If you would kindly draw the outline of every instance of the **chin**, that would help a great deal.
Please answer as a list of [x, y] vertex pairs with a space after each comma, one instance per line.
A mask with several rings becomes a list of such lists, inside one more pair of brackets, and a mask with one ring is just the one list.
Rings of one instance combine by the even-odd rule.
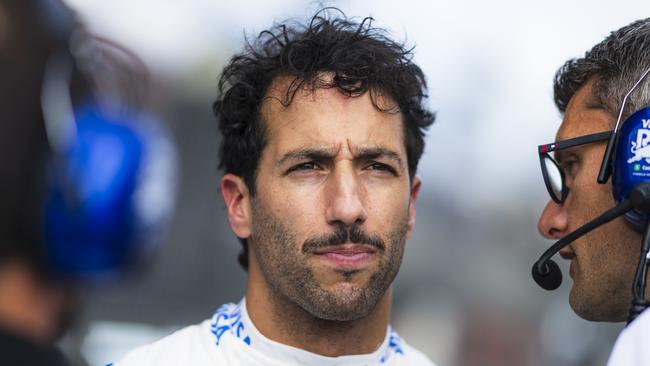
[[601, 322], [622, 322], [626, 321], [628, 317], [629, 307], [632, 299], [625, 299], [630, 301], [622, 301], [613, 302], [614, 296], [608, 296], [606, 300], [601, 299], [605, 296], [585, 296], [576, 292], [575, 285], [571, 291], [569, 301], [572, 310], [581, 318], [588, 321]]
[[315, 317], [323, 320], [334, 321], [352, 321], [361, 319], [366, 317], [372, 313], [380, 299], [375, 293], [369, 292], [367, 288], [360, 288], [358, 285], [350, 283], [340, 283], [330, 287], [327, 290], [323, 289], [319, 296], [303, 304], [302, 308]]
[[346, 322], [358, 320], [366, 317], [371, 313], [371, 309], [359, 309], [358, 305], [342, 302], [340, 302], [335, 305], [327, 308], [319, 307], [309, 307], [304, 309], [314, 317], [323, 320], [341, 322]]

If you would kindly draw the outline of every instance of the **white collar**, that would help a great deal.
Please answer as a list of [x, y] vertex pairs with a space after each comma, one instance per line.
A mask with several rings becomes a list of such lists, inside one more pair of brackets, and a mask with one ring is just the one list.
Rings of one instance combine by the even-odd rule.
[[249, 317], [246, 307], [245, 297], [239, 304], [228, 304], [221, 307], [213, 317], [212, 330], [218, 345], [223, 334], [228, 333], [262, 354], [282, 364], [293, 365], [302, 365], [329, 366], [333, 365], [342, 366], [376, 365], [385, 363], [391, 357], [403, 355], [401, 338], [387, 326], [386, 336], [378, 349], [369, 354], [338, 356], [340, 357], [329, 357], [306, 351], [302, 349], [286, 345], [269, 339], [259, 332]]

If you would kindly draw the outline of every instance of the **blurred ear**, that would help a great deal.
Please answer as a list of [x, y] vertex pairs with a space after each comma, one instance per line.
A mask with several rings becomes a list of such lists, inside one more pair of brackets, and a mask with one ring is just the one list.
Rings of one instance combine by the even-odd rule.
[[407, 229], [407, 238], [410, 238], [412, 231], [414, 227], [415, 221], [416, 207], [415, 209], [417, 199], [421, 185], [421, 181], [418, 176], [414, 176], [411, 186], [410, 198], [409, 207]]
[[251, 211], [249, 190], [242, 178], [233, 174], [225, 174], [221, 179], [221, 189], [226, 208], [229, 223], [232, 230], [238, 238], [245, 239], [249, 237], [251, 233]]

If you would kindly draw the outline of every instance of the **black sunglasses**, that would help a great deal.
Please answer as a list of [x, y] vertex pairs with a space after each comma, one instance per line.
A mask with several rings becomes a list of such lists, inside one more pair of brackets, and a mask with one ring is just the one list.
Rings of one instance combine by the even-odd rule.
[[542, 145], [538, 145], [538, 151], [543, 178], [547, 189], [553, 201], [559, 204], [563, 203], [569, 192], [569, 188], [566, 184], [565, 175], [560, 165], [551, 154], [559, 150], [585, 144], [608, 140], [612, 134], [613, 130], [599, 133], [587, 135]]

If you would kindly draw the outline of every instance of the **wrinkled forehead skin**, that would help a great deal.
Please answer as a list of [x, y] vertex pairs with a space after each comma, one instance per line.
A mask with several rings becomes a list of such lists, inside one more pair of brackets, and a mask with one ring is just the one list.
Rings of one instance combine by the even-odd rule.
[[[287, 100], [288, 93], [293, 93], [295, 78], [287, 77], [277, 78], [270, 87], [261, 109], [261, 115], [267, 147], [269, 142], [276, 139], [285, 139], [278, 144], [288, 149], [301, 147], [307, 141], [297, 142], [295, 133], [300, 131], [300, 136], [305, 137], [314, 144], [321, 145], [327, 141], [335, 141], [335, 137], [349, 135], [346, 141], [351, 149], [362, 147], [381, 147], [376, 145], [381, 144], [400, 155], [406, 167], [407, 157], [404, 133], [403, 116], [392, 99], [376, 89], [372, 89], [364, 94], [356, 96], [349, 96], [336, 87], [321, 87], [331, 82], [332, 74], [321, 74], [322, 79], [313, 85], [305, 85], [295, 91], [289, 104]], [[336, 110], [336, 115], [345, 120], [342, 130], [340, 125], [323, 120], [324, 116], [332, 110]], [[390, 133], [383, 133], [387, 129], [395, 129]], [[313, 123], [318, 123], [319, 129], [314, 128]], [[365, 103], [354, 103], [359, 100], [367, 101]], [[363, 133], [358, 129], [364, 125]], [[359, 115], [368, 117], [360, 120]], [[342, 146], [328, 146], [337, 149]]]

